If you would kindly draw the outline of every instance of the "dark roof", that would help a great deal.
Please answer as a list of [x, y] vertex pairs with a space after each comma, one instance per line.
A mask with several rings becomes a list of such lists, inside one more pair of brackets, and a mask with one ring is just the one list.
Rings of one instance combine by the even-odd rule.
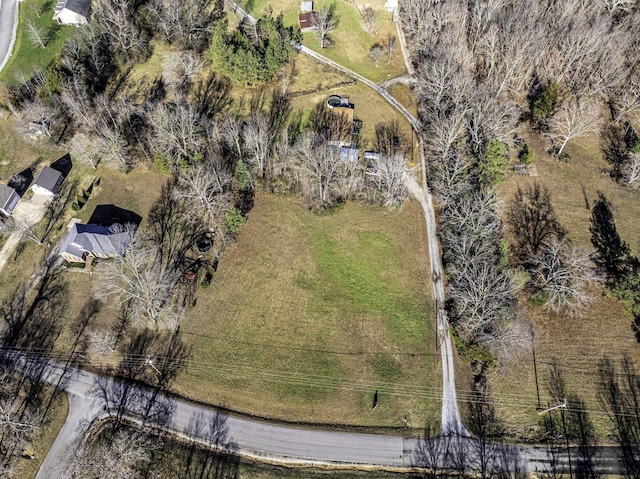
[[315, 28], [318, 14], [315, 12], [308, 12], [304, 13], [299, 13], [299, 25], [301, 29], [306, 29]]
[[38, 176], [34, 184], [46, 189], [50, 191], [55, 194], [58, 190], [64, 178], [62, 174], [58, 171], [48, 166], [45, 166]]
[[90, 11], [91, 4], [91, 0], [67, 0], [63, 7], [69, 10], [79, 14], [87, 18], [88, 18]]
[[127, 230], [122, 231], [113, 227], [107, 227], [91, 224], [86, 224], [75, 223], [64, 241], [60, 250], [61, 254], [66, 252], [78, 257], [82, 257], [84, 252], [93, 253], [99, 255], [111, 256], [118, 255], [123, 256], [126, 249], [131, 240], [131, 232]]
[[2, 184], [0, 184], [0, 208], [4, 208], [15, 192], [16, 191], [12, 188], [6, 185]]

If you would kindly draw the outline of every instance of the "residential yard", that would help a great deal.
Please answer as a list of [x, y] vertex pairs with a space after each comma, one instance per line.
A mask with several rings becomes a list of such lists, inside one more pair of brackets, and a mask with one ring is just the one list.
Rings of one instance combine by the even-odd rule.
[[325, 102], [330, 95], [347, 96], [354, 107], [354, 117], [363, 121], [361, 140], [363, 149], [371, 148], [375, 137], [375, 124], [382, 122], [387, 122], [394, 119], [398, 122], [407, 141], [411, 140], [411, 127], [404, 117], [384, 99], [374, 91], [365, 85], [358, 82], [353, 82], [351, 78], [339, 72], [304, 55], [298, 54], [295, 59], [293, 65], [287, 69], [291, 79], [290, 91], [294, 110], [302, 110], [307, 116], [317, 102]]
[[[412, 202], [397, 212], [351, 202], [329, 214], [319, 216], [307, 210], [298, 199], [260, 194], [237, 241], [226, 250], [210, 288], [199, 292], [197, 304], [182, 322], [182, 331], [193, 346], [193, 357], [186, 372], [179, 377], [175, 389], [188, 397], [256, 415], [286, 420], [349, 425], [405, 427], [404, 417], [411, 427], [421, 428], [426, 417], [439, 414], [440, 370], [434, 344], [434, 323], [424, 227], [420, 209]], [[372, 410], [373, 394], [379, 389], [379, 408]]]
[[[375, 43], [386, 44], [389, 35], [397, 36], [395, 25], [392, 20], [392, 16], [384, 7], [385, 0], [376, 0], [370, 1], [354, 0], [354, 1], [336, 1], [336, 12], [339, 18], [339, 25], [331, 36], [334, 40], [334, 45], [329, 48], [320, 49], [318, 39], [314, 32], [304, 33], [304, 45], [353, 70], [374, 81], [379, 81], [403, 74], [405, 70], [401, 51], [398, 43], [391, 62], [384, 56], [377, 67], [369, 61], [368, 56], [371, 48]], [[300, 11], [300, 2], [296, 0], [255, 0], [252, 11], [259, 15], [270, 5], [275, 15], [283, 12], [286, 25], [298, 25], [298, 15]], [[367, 31], [363, 24], [361, 12], [366, 6], [370, 6], [375, 12], [377, 16], [376, 29], [374, 35]], [[322, 7], [332, 4], [329, 0], [314, 1], [314, 10], [319, 11]]]
[[[601, 291], [593, 291], [599, 300], [582, 317], [574, 318], [549, 313], [541, 308], [526, 304], [526, 318], [534, 325], [538, 373], [542, 406], [546, 407], [549, 396], [546, 385], [551, 363], [555, 360], [564, 372], [568, 391], [581, 395], [602, 437], [608, 431], [609, 422], [597, 396], [597, 364], [604, 355], [618, 360], [626, 352], [637, 361], [639, 348], [631, 328], [632, 318], [618, 301], [603, 296]], [[591, 249], [589, 228], [591, 212], [587, 207], [585, 195], [591, 204], [596, 197], [597, 191], [602, 191], [614, 206], [614, 217], [620, 234], [637, 256], [640, 252], [640, 192], [628, 189], [615, 183], [608, 175], [609, 166], [602, 158], [596, 137], [569, 143], [566, 149], [571, 159], [565, 163], [546, 154], [547, 143], [533, 135], [523, 135], [528, 145], [536, 150], [535, 161], [538, 173], [538, 178], [511, 176], [499, 188], [499, 196], [509, 202], [518, 185], [537, 180], [551, 191], [553, 204], [561, 222], [568, 231], [568, 237], [576, 244]], [[529, 435], [540, 419], [535, 410], [537, 403], [532, 354], [526, 351], [519, 360], [494, 369], [490, 376], [490, 384], [498, 413], [515, 435]]]
[[[25, 0], [19, 3], [19, 22], [16, 39], [12, 56], [0, 74], [0, 82], [5, 82], [16, 85], [18, 75], [22, 74], [29, 79], [37, 69], [45, 70], [62, 48], [65, 40], [78, 29], [72, 26], [62, 26], [53, 20], [53, 8], [56, 0]], [[38, 30], [45, 47], [43, 48], [36, 42], [32, 40], [26, 26], [27, 21], [31, 21]]]
[[45, 164], [49, 164], [64, 155], [66, 151], [45, 140], [31, 141], [27, 136], [22, 134], [24, 125], [18, 122], [13, 119], [0, 119], [0, 182], [6, 184], [12, 174], [18, 173], [35, 163], [41, 162]]
[[[100, 184], [93, 192], [84, 207], [79, 211], [71, 211], [70, 215], [79, 219], [84, 223], [88, 223], [98, 206], [111, 205], [128, 210], [142, 217], [141, 228], [144, 228], [147, 217], [151, 207], [159, 196], [162, 186], [166, 183], [168, 176], [156, 171], [150, 171], [143, 167], [139, 167], [126, 174], [110, 169], [94, 171], [94, 176], [87, 176], [89, 182], [96, 177], [100, 177]], [[55, 346], [60, 350], [68, 350], [73, 342], [73, 336], [70, 328], [71, 322], [78, 314], [97, 286], [95, 276], [79, 268], [65, 273], [65, 279], [70, 282], [68, 302], [69, 307], [66, 315], [68, 327], [64, 328]], [[114, 325], [118, 316], [118, 309], [115, 304], [107, 303], [101, 310], [96, 317], [93, 327], [97, 329], [107, 329]]]

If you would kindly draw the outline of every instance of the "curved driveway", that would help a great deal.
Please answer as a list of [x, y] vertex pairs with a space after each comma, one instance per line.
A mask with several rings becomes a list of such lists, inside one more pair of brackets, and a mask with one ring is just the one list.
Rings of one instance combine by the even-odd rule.
[[17, 29], [18, 17], [18, 0], [0, 0], [0, 70], [1, 72], [11, 56], [11, 52], [15, 41], [15, 37]]

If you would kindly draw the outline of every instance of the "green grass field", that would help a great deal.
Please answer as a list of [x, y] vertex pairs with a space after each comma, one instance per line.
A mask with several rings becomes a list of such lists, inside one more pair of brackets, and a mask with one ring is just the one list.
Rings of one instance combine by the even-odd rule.
[[[17, 80], [17, 75], [21, 73], [29, 79], [37, 69], [45, 70], [60, 51], [66, 39], [77, 30], [74, 26], [61, 26], [52, 19], [55, 0], [26, 0], [19, 3], [19, 22], [16, 39], [12, 56], [3, 70], [0, 74], [0, 81], [15, 84]], [[32, 21], [40, 32], [45, 48], [32, 41], [26, 26], [27, 21]]]
[[[304, 45], [353, 70], [374, 81], [380, 81], [387, 78], [403, 74], [405, 70], [399, 45], [389, 64], [385, 56], [377, 67], [368, 60], [368, 55], [371, 48], [375, 43], [385, 44], [389, 35], [396, 35], [395, 25], [393, 24], [391, 14], [384, 9], [384, 0], [376, 0], [365, 2], [340, 0], [335, 2], [339, 24], [332, 36], [334, 44], [331, 48], [320, 49], [317, 37], [313, 32], [304, 33]], [[255, 0], [253, 11], [257, 14], [262, 13], [266, 7], [270, 6], [275, 14], [283, 12], [285, 24], [297, 26], [300, 2], [296, 0]], [[376, 31], [372, 34], [364, 28], [360, 11], [369, 5], [377, 14]], [[328, 0], [314, 1], [314, 10], [318, 10], [332, 2]]]
[[[327, 215], [319, 216], [307, 210], [297, 199], [261, 194], [236, 242], [225, 252], [211, 286], [198, 294], [198, 302], [183, 321], [181, 330], [193, 345], [193, 358], [186, 372], [178, 379], [176, 389], [187, 396], [253, 414], [287, 420], [354, 425], [403, 427], [405, 415], [409, 425], [421, 427], [426, 417], [439, 411], [439, 367], [433, 344], [434, 324], [425, 239], [420, 209], [411, 203], [399, 212], [350, 203]], [[380, 406], [373, 412], [371, 408], [375, 390], [380, 390]]]

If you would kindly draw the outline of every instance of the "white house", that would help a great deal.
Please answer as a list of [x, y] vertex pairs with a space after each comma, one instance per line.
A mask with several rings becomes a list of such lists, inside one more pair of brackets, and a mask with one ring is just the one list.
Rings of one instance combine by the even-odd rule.
[[45, 166], [36, 179], [31, 188], [34, 193], [40, 193], [49, 195], [52, 197], [57, 193], [64, 179], [62, 173], [48, 166]]
[[11, 215], [20, 198], [17, 192], [13, 188], [6, 185], [0, 184], [0, 211], [6, 215]]
[[53, 19], [62, 24], [80, 26], [88, 23], [90, 14], [91, 0], [58, 0], [58, 2], [54, 8], [54, 14]]

